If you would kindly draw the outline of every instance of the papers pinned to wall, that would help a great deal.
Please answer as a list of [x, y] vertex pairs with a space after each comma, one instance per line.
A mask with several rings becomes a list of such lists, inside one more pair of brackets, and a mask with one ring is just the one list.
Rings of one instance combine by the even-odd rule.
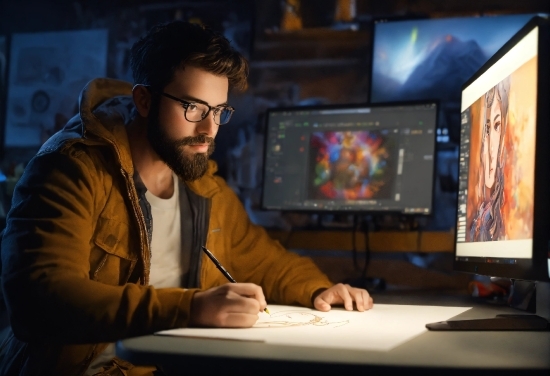
[[108, 43], [108, 31], [104, 29], [14, 34], [11, 39], [10, 64], [8, 83], [5, 130], [5, 146], [39, 146], [78, 112], [78, 100], [81, 90], [91, 79], [106, 76]]

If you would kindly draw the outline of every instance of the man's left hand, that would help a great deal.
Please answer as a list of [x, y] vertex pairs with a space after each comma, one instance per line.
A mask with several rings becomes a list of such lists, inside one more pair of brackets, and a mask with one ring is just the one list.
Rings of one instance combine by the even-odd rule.
[[355, 288], [347, 284], [339, 283], [325, 290], [315, 297], [313, 304], [316, 309], [320, 311], [329, 311], [333, 305], [343, 305], [346, 310], [353, 310], [354, 301], [358, 311], [363, 311], [371, 309], [373, 306], [373, 301], [369, 294], [365, 289]]

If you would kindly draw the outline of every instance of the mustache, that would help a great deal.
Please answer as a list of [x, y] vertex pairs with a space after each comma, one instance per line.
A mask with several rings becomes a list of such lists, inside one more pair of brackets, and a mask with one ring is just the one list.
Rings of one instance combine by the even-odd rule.
[[179, 140], [175, 141], [176, 146], [181, 146], [197, 144], [203, 144], [207, 143], [210, 144], [214, 144], [214, 139], [211, 137], [202, 134], [197, 136], [191, 137], [186, 137]]

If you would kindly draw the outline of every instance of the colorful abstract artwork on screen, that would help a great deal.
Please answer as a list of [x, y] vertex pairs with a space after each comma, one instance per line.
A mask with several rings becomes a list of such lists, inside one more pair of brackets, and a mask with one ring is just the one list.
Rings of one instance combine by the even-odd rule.
[[310, 183], [309, 196], [313, 199], [336, 199], [353, 200], [383, 198], [389, 198], [391, 194], [393, 181], [390, 172], [393, 167], [393, 161], [394, 149], [392, 140], [387, 131], [369, 131], [313, 132], [310, 139]]

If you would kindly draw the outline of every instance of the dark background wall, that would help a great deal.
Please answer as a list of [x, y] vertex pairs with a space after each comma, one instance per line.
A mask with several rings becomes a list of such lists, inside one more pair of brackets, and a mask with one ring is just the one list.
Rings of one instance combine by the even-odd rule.
[[[268, 227], [286, 229], [311, 226], [320, 219], [309, 216], [258, 211], [260, 191], [263, 144], [264, 111], [269, 107], [308, 104], [327, 104], [368, 102], [373, 21], [380, 18], [447, 17], [550, 12], [550, 3], [545, 0], [452, 0], [440, 1], [418, 0], [389, 0], [383, 1], [357, 0], [355, 16], [348, 22], [339, 22], [335, 19], [337, 0], [300, 0], [301, 27], [292, 31], [292, 17], [285, 13], [284, 0], [153, 1], [149, 0], [63, 0], [51, 1], [29, 0], [0, 0], [0, 36], [7, 36], [6, 50], [9, 51], [11, 36], [16, 33], [35, 33], [69, 30], [108, 29], [107, 77], [130, 80], [127, 53], [133, 42], [155, 23], [177, 19], [184, 19], [207, 24], [224, 32], [249, 59], [251, 64], [249, 88], [244, 94], [231, 94], [230, 103], [238, 109], [230, 126], [221, 129], [217, 138], [217, 150], [214, 156], [220, 166], [220, 174], [225, 177], [241, 198], [255, 221]], [[441, 257], [415, 252], [405, 252], [373, 258], [370, 270], [396, 284], [448, 287], [465, 286], [466, 279], [450, 274], [449, 248], [445, 246]], [[23, 167], [36, 151], [38, 147], [7, 147], [2, 149], [1, 169], [7, 180], [4, 184], [4, 211], [8, 209], [10, 191]], [[359, 272], [352, 264], [349, 251], [333, 257], [326, 253], [312, 255], [335, 281]], [[398, 217], [378, 218], [378, 228], [394, 230], [408, 230], [412, 222]], [[6, 109], [7, 84], [0, 80], [0, 131], [2, 136]], [[443, 224], [438, 230], [449, 232], [453, 225], [448, 218], [437, 218], [432, 222]], [[441, 196], [442, 200], [454, 202], [453, 184]], [[334, 223], [345, 226], [350, 218], [328, 218]], [[429, 227], [434, 225], [426, 220], [422, 225]], [[297, 4], [296, 0], [286, 0], [290, 4]]]

